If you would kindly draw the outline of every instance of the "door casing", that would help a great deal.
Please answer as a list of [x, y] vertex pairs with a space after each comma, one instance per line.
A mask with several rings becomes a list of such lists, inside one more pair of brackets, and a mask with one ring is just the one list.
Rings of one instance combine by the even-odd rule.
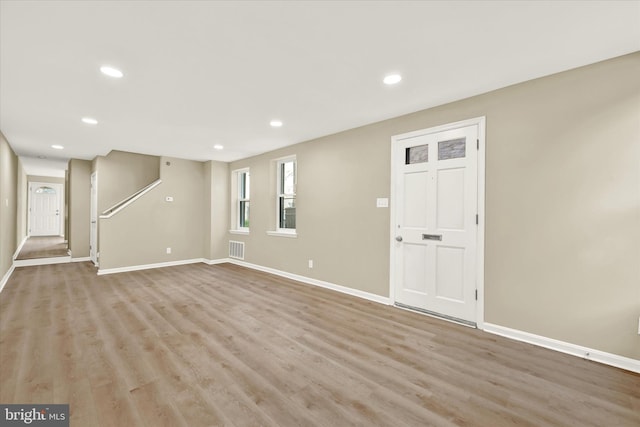
[[98, 263], [98, 220], [97, 197], [97, 189], [98, 181], [97, 172], [93, 172], [91, 175], [90, 200], [90, 259], [97, 267]]
[[28, 190], [28, 201], [27, 214], [28, 236], [32, 236], [33, 225], [32, 210], [33, 196], [33, 192], [37, 187], [46, 186], [51, 187], [56, 189], [56, 193], [58, 209], [58, 216], [57, 235], [62, 236], [64, 235], [64, 203], [65, 199], [64, 192], [64, 187], [61, 183], [56, 183], [33, 181], [29, 181], [27, 186]]
[[483, 329], [484, 321], [484, 263], [485, 219], [485, 163], [486, 143], [485, 138], [486, 118], [483, 116], [470, 119], [442, 125], [393, 136], [391, 140], [391, 177], [390, 200], [390, 231], [389, 235], [390, 255], [390, 270], [389, 293], [391, 305], [396, 302], [395, 290], [396, 270], [396, 248], [395, 241], [397, 220], [396, 215], [396, 202], [398, 198], [396, 191], [396, 181], [398, 173], [398, 166], [402, 160], [395, 149], [398, 141], [427, 134], [431, 134], [474, 125], [478, 126], [477, 179], [477, 207], [478, 217], [476, 251], [476, 287], [478, 293], [476, 311], [476, 325], [478, 329]]

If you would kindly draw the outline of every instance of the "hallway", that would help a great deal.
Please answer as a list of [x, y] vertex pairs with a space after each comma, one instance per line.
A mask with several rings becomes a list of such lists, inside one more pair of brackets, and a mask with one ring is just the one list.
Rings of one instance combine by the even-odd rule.
[[22, 266], [48, 264], [57, 263], [70, 262], [70, 256], [68, 250], [67, 244], [62, 236], [36, 236], [28, 238], [20, 250], [16, 258], [16, 266]]

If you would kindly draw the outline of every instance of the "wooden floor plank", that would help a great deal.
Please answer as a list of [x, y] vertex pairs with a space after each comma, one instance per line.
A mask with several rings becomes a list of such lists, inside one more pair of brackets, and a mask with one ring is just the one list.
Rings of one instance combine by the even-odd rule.
[[70, 403], [71, 425], [94, 426], [423, 426], [565, 426], [640, 426], [640, 375], [533, 346], [436, 319], [229, 264], [213, 266], [199, 264], [100, 276], [89, 262], [17, 268], [0, 296], [0, 403]]

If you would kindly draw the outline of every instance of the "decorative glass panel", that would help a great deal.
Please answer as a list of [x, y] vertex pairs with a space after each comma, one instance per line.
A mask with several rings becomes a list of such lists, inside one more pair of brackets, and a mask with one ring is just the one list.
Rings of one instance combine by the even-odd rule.
[[428, 162], [428, 144], [412, 147], [406, 148], [405, 160], [405, 164], [412, 164]]
[[440, 141], [438, 144], [438, 159], [443, 160], [459, 158], [465, 157], [466, 153], [466, 138], [460, 138], [452, 140], [444, 141]]
[[56, 194], [56, 190], [50, 187], [44, 186], [36, 189], [35, 193], [38, 194]]

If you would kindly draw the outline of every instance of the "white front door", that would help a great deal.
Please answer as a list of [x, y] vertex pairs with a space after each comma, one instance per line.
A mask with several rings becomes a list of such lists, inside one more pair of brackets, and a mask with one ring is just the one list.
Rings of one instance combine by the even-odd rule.
[[395, 304], [412, 308], [475, 325], [477, 321], [477, 293], [478, 191], [478, 155], [480, 123], [468, 122], [415, 132], [393, 138], [393, 175], [394, 182], [392, 226], [393, 230], [392, 259], [392, 292]]
[[90, 216], [90, 258], [92, 262], [96, 265], [98, 264], [97, 253], [97, 223], [98, 219], [97, 208], [97, 173], [93, 172], [91, 175]]
[[62, 208], [61, 204], [62, 200], [62, 184], [31, 182], [29, 186], [30, 195], [29, 200], [29, 236], [56, 236], [61, 235], [61, 217]]

